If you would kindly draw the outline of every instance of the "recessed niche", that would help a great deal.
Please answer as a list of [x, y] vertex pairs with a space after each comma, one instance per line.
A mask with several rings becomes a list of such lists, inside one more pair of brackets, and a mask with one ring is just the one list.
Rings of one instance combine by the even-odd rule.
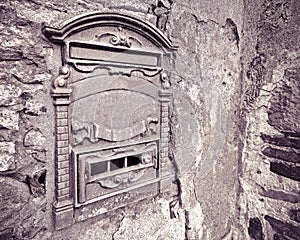
[[109, 164], [106, 162], [95, 162], [97, 163], [92, 163], [91, 166], [91, 176], [95, 176], [95, 175], [107, 172], [108, 168], [107, 165]]
[[125, 158], [118, 158], [120, 159], [115, 159], [110, 161], [110, 170], [113, 171], [119, 169], [121, 169], [125, 167]]

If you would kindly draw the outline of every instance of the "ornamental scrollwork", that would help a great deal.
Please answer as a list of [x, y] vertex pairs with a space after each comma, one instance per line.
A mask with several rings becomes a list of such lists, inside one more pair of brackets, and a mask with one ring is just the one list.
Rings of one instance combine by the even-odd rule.
[[143, 170], [138, 170], [112, 176], [104, 179], [98, 180], [96, 181], [102, 186], [100, 187], [111, 189], [124, 189], [128, 187], [133, 183], [134, 183], [140, 179], [142, 178], [145, 173], [146, 169], [141, 169]]
[[140, 46], [142, 46], [142, 43], [137, 39], [131, 36], [128, 36], [122, 27], [118, 27], [117, 30], [119, 30], [115, 33], [111, 32], [104, 33], [100, 35], [96, 35], [97, 40], [101, 40], [107, 37], [109, 37], [109, 43], [115, 46], [121, 46], [129, 48], [134, 44], [132, 43], [136, 43]]
[[161, 78], [163, 89], [168, 89], [170, 88], [170, 84], [169, 77], [166, 72], [162, 71], [164, 72], [161, 72], [160, 78]]
[[53, 86], [55, 89], [60, 88], [66, 87], [67, 83], [67, 79], [70, 75], [70, 69], [66, 66], [62, 66], [62, 68], [61, 66], [59, 70], [59, 74], [53, 81]]
[[143, 120], [130, 127], [122, 129], [111, 129], [104, 126], [99, 123], [98, 124], [94, 123], [93, 125], [76, 122], [75, 120], [72, 126], [72, 131], [74, 135], [74, 140], [76, 145], [81, 144], [84, 139], [88, 139], [91, 143], [95, 143], [102, 139], [110, 141], [122, 141], [126, 140], [131, 139], [140, 135], [145, 136], [151, 136], [157, 134], [157, 130], [159, 121], [157, 118], [150, 117], [145, 120]]

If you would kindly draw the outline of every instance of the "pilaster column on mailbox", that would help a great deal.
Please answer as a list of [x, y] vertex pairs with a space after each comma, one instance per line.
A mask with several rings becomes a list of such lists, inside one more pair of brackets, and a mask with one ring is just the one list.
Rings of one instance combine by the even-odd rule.
[[70, 164], [69, 133], [69, 121], [68, 123], [69, 116], [68, 111], [68, 107], [70, 103], [70, 96], [73, 90], [67, 87], [67, 80], [70, 75], [70, 69], [65, 66], [61, 66], [59, 74], [53, 81], [53, 88], [51, 91], [51, 95], [55, 101], [53, 103], [55, 107], [55, 155], [55, 202], [53, 206], [54, 220], [55, 228], [60, 229], [70, 225], [73, 223], [73, 197], [71, 196], [70, 181]]
[[172, 98], [172, 94], [170, 90], [170, 87], [169, 78], [166, 72], [162, 71], [160, 75], [162, 83], [163, 88], [159, 91], [159, 100], [161, 103], [161, 137], [160, 158], [161, 162], [160, 169], [161, 184], [160, 191], [161, 191], [165, 190], [163, 189], [165, 185], [170, 184], [170, 182], [174, 176], [172, 176], [169, 167], [170, 163], [169, 156], [169, 142], [170, 138], [169, 134], [170, 130], [169, 125], [169, 109]]

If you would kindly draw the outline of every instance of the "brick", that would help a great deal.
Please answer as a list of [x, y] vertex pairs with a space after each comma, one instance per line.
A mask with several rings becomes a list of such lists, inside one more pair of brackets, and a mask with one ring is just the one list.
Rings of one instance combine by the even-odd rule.
[[58, 119], [56, 120], [57, 126], [67, 126], [68, 124], [68, 119]]
[[61, 190], [59, 189], [69, 188], [69, 181], [64, 181], [66, 182], [61, 182], [57, 184], [57, 189], [58, 189]]
[[69, 181], [69, 176], [70, 178], [69, 174], [65, 174], [67, 175], [57, 176], [57, 181], [58, 183], [62, 182]]
[[57, 134], [57, 140], [68, 140], [69, 138], [69, 134], [67, 133], [63, 133], [65, 134]]
[[57, 154], [60, 155], [68, 154], [69, 152], [69, 147], [63, 147], [61, 148], [57, 148]]
[[273, 240], [290, 240], [292, 239], [288, 238], [281, 234], [275, 233], [273, 237]]
[[64, 140], [63, 141], [59, 140], [58, 142], [57, 140], [57, 147], [61, 147], [59, 148], [64, 147], [68, 147], [69, 143], [68, 141]]
[[249, 221], [248, 233], [251, 238], [257, 240], [264, 240], [264, 236], [261, 221], [258, 219], [260, 218], [254, 217], [256, 218], [251, 218]]
[[68, 112], [57, 112], [56, 115], [57, 118], [60, 119], [67, 119], [68, 117]]
[[[57, 162], [56, 167], [59, 169], [64, 168], [68, 168], [69, 166], [69, 161], [62, 161], [60, 162], [61, 161]], [[61, 157], [60, 155], [59, 157]]]
[[56, 111], [59, 112], [67, 112], [68, 110], [68, 106], [63, 106], [60, 105], [56, 106]]
[[161, 150], [163, 152], [168, 152], [168, 148], [169, 150], [168, 146], [163, 146]]
[[169, 128], [167, 127], [165, 127], [162, 129], [162, 133], [168, 133], [169, 132]]
[[57, 169], [56, 172], [58, 175], [64, 175], [69, 174], [69, 168], [63, 168], [61, 169]]
[[168, 104], [163, 104], [161, 108], [163, 112], [164, 111], [168, 111], [169, 107]]
[[168, 117], [169, 113], [164, 111], [163, 111], [161, 116], [164, 118], [164, 117]]
[[61, 189], [57, 189], [56, 191], [58, 196], [67, 195], [70, 193], [70, 189], [68, 186], [67, 188]]
[[67, 154], [63, 154], [65, 155], [61, 155], [57, 156], [58, 163], [59, 162], [69, 161], [69, 155]]
[[299, 223], [300, 223], [300, 209], [291, 209], [289, 212], [290, 219]]
[[168, 119], [169, 120], [167, 117], [163, 117], [161, 120], [162, 123], [168, 123]]
[[56, 132], [59, 134], [63, 134], [68, 133], [68, 127], [66, 126], [60, 126], [56, 127]]

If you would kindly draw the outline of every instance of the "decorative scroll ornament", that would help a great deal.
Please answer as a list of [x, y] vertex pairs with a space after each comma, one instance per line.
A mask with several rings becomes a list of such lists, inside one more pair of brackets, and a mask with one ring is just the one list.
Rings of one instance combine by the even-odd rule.
[[144, 164], [148, 164], [152, 162], [153, 162], [153, 158], [154, 156], [150, 153], [143, 153], [141, 157], [141, 162]]
[[145, 173], [146, 169], [141, 169], [143, 170], [138, 170], [121, 174], [109, 177], [104, 179], [98, 180], [97, 181], [101, 186], [102, 187], [112, 189], [124, 189], [128, 187], [133, 183], [137, 181], [142, 178]]
[[56, 88], [61, 88], [66, 87], [67, 79], [70, 75], [70, 69], [68, 67], [64, 66], [62, 66], [61, 68], [60, 66], [59, 73], [58, 77], [55, 78], [53, 82], [53, 86], [56, 90]]
[[[133, 125], [133, 126], [121, 129], [110, 129], [100, 124], [86, 125], [75, 121], [72, 126], [72, 130], [75, 136], [74, 137], [76, 144], [80, 144], [85, 138], [89, 139], [92, 143], [96, 142], [100, 139], [103, 139], [111, 141], [122, 141], [130, 139], [135, 137], [139, 135], [153, 135], [157, 133], [157, 129], [158, 119], [149, 117], [147, 120], [144, 120]], [[84, 129], [86, 131], [80, 131]]]
[[114, 45], [115, 46], [123, 46], [129, 48], [131, 47], [133, 43], [137, 43], [140, 46], [142, 46], [142, 43], [137, 39], [131, 36], [127, 36], [125, 32], [122, 27], [119, 26], [117, 29], [118, 31], [119, 32], [115, 33], [110, 32], [99, 35], [96, 35], [97, 40], [101, 40], [104, 38], [108, 37], [110, 38], [109, 40], [110, 44]]
[[162, 85], [164, 89], [169, 89], [170, 87], [169, 77], [168, 76], [166, 72], [161, 72], [161, 77]]

